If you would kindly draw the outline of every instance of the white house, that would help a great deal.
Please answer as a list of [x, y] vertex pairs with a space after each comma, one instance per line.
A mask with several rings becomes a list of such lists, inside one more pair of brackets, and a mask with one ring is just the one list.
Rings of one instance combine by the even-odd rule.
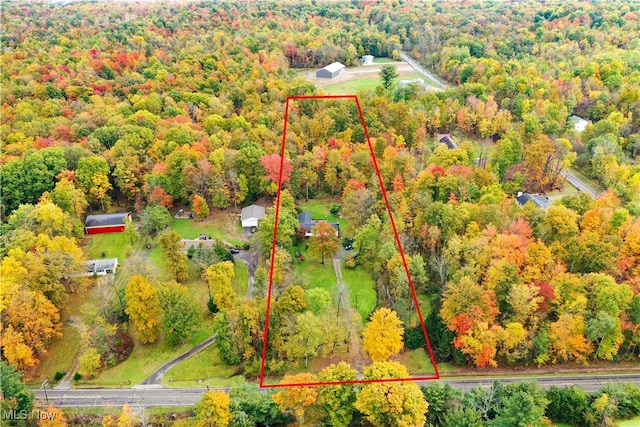
[[582, 132], [586, 129], [587, 125], [591, 123], [591, 121], [587, 120], [575, 115], [571, 115], [568, 120], [573, 126], [574, 130], [581, 133]]
[[82, 276], [89, 276], [100, 275], [115, 274], [118, 264], [118, 258], [111, 258], [109, 259], [103, 259], [87, 260], [84, 264], [84, 270]]
[[242, 228], [254, 228], [258, 226], [258, 222], [265, 216], [265, 208], [261, 206], [255, 205], [250, 205], [242, 209], [241, 216]]

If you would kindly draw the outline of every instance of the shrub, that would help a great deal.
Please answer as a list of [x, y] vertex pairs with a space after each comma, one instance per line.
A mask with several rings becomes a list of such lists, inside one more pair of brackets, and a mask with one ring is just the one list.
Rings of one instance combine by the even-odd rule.
[[54, 382], [56, 382], [60, 380], [66, 375], [66, 371], [56, 371], [54, 375]]
[[335, 216], [336, 215], [340, 212], [341, 208], [341, 205], [336, 203], [332, 203], [330, 207], [330, 213]]
[[76, 372], [73, 377], [74, 382], [75, 381], [78, 381], [82, 379], [82, 375], [80, 373]]
[[345, 267], [348, 269], [353, 269], [355, 268], [357, 264], [355, 258], [353, 257], [349, 257], [345, 262]]

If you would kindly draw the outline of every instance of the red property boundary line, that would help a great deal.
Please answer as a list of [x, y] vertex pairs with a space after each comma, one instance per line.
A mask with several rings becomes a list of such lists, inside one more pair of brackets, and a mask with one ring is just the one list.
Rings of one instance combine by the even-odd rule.
[[[407, 264], [385, 189], [368, 132], [359, 100], [356, 95], [328, 95], [320, 96], [309, 95], [305, 96], [290, 96], [286, 98], [283, 133], [280, 156], [280, 168], [278, 180], [278, 189], [276, 201], [275, 221], [271, 255], [265, 326], [261, 364], [259, 388], [266, 388], [295, 387], [308, 386], [336, 385], [391, 382], [433, 380], [438, 380], [440, 377], [423, 319], [414, 286], [412, 282]], [[419, 318], [431, 362], [435, 372], [435, 376], [416, 376], [405, 378], [396, 378], [372, 380], [363, 379], [358, 380], [327, 382], [264, 384], [270, 310], [273, 282], [274, 264], [279, 216], [280, 201], [288, 119], [290, 101], [306, 99], [351, 99], [355, 101], [378, 179], [380, 187], [394, 233], [397, 246], [400, 254], [411, 291], [412, 296]]]

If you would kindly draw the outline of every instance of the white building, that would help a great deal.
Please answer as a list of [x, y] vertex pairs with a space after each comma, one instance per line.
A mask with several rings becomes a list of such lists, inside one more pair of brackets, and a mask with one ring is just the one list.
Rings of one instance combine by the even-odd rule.
[[242, 227], [245, 228], [254, 228], [258, 226], [258, 222], [265, 216], [265, 208], [261, 206], [255, 205], [250, 205], [242, 209], [241, 217]]

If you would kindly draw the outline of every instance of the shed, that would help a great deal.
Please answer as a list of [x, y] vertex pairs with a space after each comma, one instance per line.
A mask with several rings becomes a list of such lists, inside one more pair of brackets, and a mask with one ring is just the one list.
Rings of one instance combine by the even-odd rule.
[[374, 60], [374, 56], [372, 55], [363, 55], [360, 59], [361, 65], [369, 65], [373, 64]]
[[591, 123], [591, 121], [587, 120], [575, 115], [571, 115], [568, 120], [573, 126], [574, 130], [580, 133], [584, 131], [586, 129], [587, 125]]
[[241, 220], [243, 228], [248, 228], [257, 227], [259, 220], [265, 216], [265, 208], [261, 206], [255, 204], [243, 208], [241, 212]]
[[[310, 212], [302, 212], [298, 215], [299, 225], [304, 226], [305, 230], [305, 236], [308, 237], [312, 236], [311, 230], [320, 220], [313, 220]], [[336, 235], [339, 235], [339, 224], [334, 222], [330, 222], [326, 222], [333, 227], [336, 231]]]
[[124, 212], [120, 213], [95, 215], [88, 215], [85, 221], [85, 234], [97, 234], [115, 232], [122, 232], [125, 228], [126, 221], [132, 221], [131, 212]]
[[337, 76], [343, 72], [347, 68], [342, 63], [338, 62], [333, 63], [328, 65], [321, 69], [316, 72], [316, 77], [321, 78], [333, 78]]
[[547, 196], [536, 194], [532, 194], [519, 192], [516, 198], [517, 203], [521, 206], [524, 206], [527, 202], [531, 201], [537, 206], [543, 209], [547, 209], [551, 203]]
[[438, 142], [446, 145], [449, 149], [453, 149], [457, 148], [457, 145], [450, 134], [439, 134], [438, 137]]
[[84, 264], [84, 271], [82, 276], [89, 276], [100, 275], [115, 274], [118, 264], [118, 258], [110, 258], [108, 259], [103, 259], [87, 260]]

